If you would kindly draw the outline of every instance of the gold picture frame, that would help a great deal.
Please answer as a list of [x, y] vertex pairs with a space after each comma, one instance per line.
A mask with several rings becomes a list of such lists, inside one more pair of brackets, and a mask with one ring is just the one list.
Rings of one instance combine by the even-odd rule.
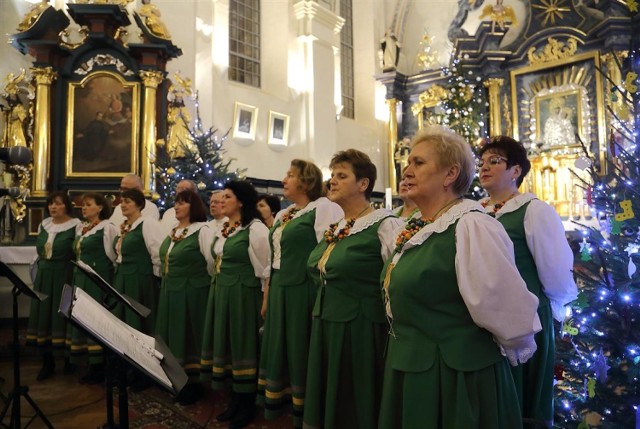
[[68, 87], [65, 168], [67, 177], [119, 177], [138, 170], [139, 134], [139, 122], [140, 112], [139, 101], [140, 83], [127, 81], [119, 74], [107, 71], [99, 71], [90, 74], [79, 82], [71, 82]]
[[258, 108], [250, 105], [238, 102], [235, 102], [234, 113], [233, 133], [233, 137], [238, 139], [255, 140], [258, 114]]
[[[603, 91], [603, 82], [599, 70], [601, 66], [600, 55], [598, 50], [544, 62], [537, 62], [511, 71], [510, 75], [513, 128], [513, 136], [525, 144], [531, 145], [532, 149], [549, 150], [561, 149], [545, 142], [544, 127], [550, 113], [552, 100], [556, 100], [554, 107], [558, 111], [556, 105], [564, 103], [559, 109], [569, 108], [575, 120], [572, 124], [574, 133], [577, 132], [591, 154], [593, 154], [600, 169], [605, 169], [606, 130]], [[564, 148], [573, 146], [575, 151], [580, 150], [578, 141], [574, 138]], [[570, 134], [568, 129], [564, 135]]]
[[289, 116], [285, 114], [279, 113], [271, 110], [269, 115], [268, 138], [268, 144], [278, 146], [288, 146], [289, 124]]

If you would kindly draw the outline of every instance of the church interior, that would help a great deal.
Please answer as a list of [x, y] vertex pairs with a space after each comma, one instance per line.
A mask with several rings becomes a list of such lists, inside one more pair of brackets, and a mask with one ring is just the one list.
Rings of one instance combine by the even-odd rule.
[[[636, 0], [1, 0], [0, 5], [0, 109], [0, 189], [0, 254], [0, 259], [30, 285], [39, 225], [46, 218], [47, 196], [53, 191], [66, 190], [76, 204], [85, 192], [100, 192], [118, 202], [121, 177], [133, 173], [142, 179], [144, 196], [156, 202], [161, 213], [172, 205], [176, 185], [181, 179], [193, 180], [202, 195], [221, 188], [228, 178], [247, 178], [259, 192], [284, 198], [282, 181], [293, 159], [313, 160], [328, 181], [333, 154], [353, 147], [369, 156], [378, 171], [371, 201], [376, 208], [394, 208], [401, 204], [397, 191], [415, 134], [435, 124], [452, 128], [476, 150], [490, 137], [507, 135], [523, 143], [532, 167], [521, 188], [553, 207], [563, 222], [577, 259], [600, 246], [595, 239], [584, 239], [580, 228], [601, 230], [603, 214], [593, 207], [596, 191], [592, 177], [632, 177], [622, 155], [635, 152], [635, 139], [625, 139], [639, 123], [636, 79], [639, 73], [640, 21]], [[26, 349], [23, 365], [35, 402], [45, 403], [57, 428], [95, 427], [104, 423], [102, 390], [72, 384], [70, 376], [47, 381], [44, 387], [35, 380], [37, 363]], [[556, 424], [563, 428], [640, 427], [640, 392], [624, 386], [620, 397], [600, 395], [598, 405], [572, 406], [561, 392], [556, 398]], [[11, 385], [12, 285], [0, 276], [0, 360], [3, 402]], [[132, 428], [217, 427], [206, 410], [186, 411], [181, 423], [155, 423], [152, 416], [139, 413], [142, 401], [165, 401], [157, 391], [147, 398], [131, 393]], [[91, 411], [76, 410], [67, 415], [50, 388], [96, 399]], [[638, 358], [607, 356], [633, 385], [640, 373]], [[576, 383], [585, 393], [593, 378], [571, 379], [557, 363], [555, 380]], [[635, 276], [624, 264], [624, 289], [640, 300]], [[573, 328], [578, 316], [556, 327], [556, 336], [567, 345]], [[25, 327], [30, 303], [24, 296], [17, 300], [21, 331]], [[635, 419], [607, 426], [608, 415], [633, 412]], [[248, 427], [289, 427], [290, 421], [260, 422]], [[476, 180], [468, 194], [477, 200], [485, 194]], [[632, 224], [634, 215], [616, 200], [613, 205], [632, 215], [615, 220]], [[630, 265], [639, 246], [628, 246], [623, 253]], [[640, 351], [640, 339], [634, 338], [627, 346]], [[631, 189], [623, 198], [635, 202], [636, 192]], [[611, 405], [626, 401], [633, 410]], [[622, 134], [612, 127], [623, 122]]]

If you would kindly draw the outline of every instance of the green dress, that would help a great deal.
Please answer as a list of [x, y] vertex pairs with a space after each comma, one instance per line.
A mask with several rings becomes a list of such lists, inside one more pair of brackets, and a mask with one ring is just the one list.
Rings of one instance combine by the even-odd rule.
[[508, 237], [497, 221], [482, 213], [482, 206], [475, 202], [464, 200], [446, 212], [433, 223], [424, 227], [387, 262], [381, 279], [388, 298], [387, 311], [391, 324], [385, 367], [379, 429], [412, 429], [416, 428], [451, 429], [519, 429], [522, 424], [515, 388], [507, 360], [501, 354], [501, 343], [524, 353], [535, 351], [533, 335], [539, 327], [536, 313], [537, 299], [526, 290], [526, 286], [518, 275]]
[[219, 389], [224, 388], [226, 379], [231, 379], [233, 391], [239, 393], [256, 393], [258, 359], [260, 348], [259, 330], [262, 320], [260, 313], [262, 302], [262, 280], [268, 275], [269, 259], [268, 230], [260, 221], [255, 220], [247, 226], [240, 228], [225, 239], [220, 230], [216, 233], [212, 250], [217, 262], [207, 305], [205, 342], [203, 346], [202, 361], [206, 378], [212, 378], [212, 388]]
[[65, 283], [70, 283], [72, 274], [73, 246], [78, 219], [71, 219], [61, 224], [54, 224], [51, 218], [47, 218], [41, 223], [36, 242], [36, 248], [39, 258], [36, 276], [34, 283], [34, 290], [45, 294], [49, 297], [41, 302], [32, 299], [28, 325], [26, 343], [30, 345], [36, 345], [48, 351], [53, 351], [55, 355], [62, 356], [65, 352], [67, 323], [65, 319], [58, 312], [63, 287]]
[[[551, 423], [553, 419], [555, 344], [550, 296], [563, 305], [577, 298], [577, 289], [571, 271], [573, 264], [573, 255], [564, 234], [564, 229], [556, 212], [546, 204], [540, 201], [532, 194], [521, 194], [510, 200], [497, 212], [496, 218], [504, 227], [514, 246], [516, 265], [529, 290], [539, 299], [538, 313], [542, 326], [542, 331], [538, 332], [535, 337], [537, 348], [535, 355], [527, 363], [511, 368], [524, 418], [536, 420], [541, 423]], [[539, 272], [548, 276], [551, 280], [546, 286], [542, 283]], [[536, 242], [529, 245], [530, 236]], [[537, 258], [532, 252], [533, 248], [537, 250]], [[526, 217], [531, 218], [529, 222], [524, 221]]]
[[385, 259], [392, 253], [396, 230], [403, 224], [387, 210], [378, 210], [366, 216], [358, 219], [347, 236], [332, 247], [321, 277], [318, 265], [329, 245], [323, 240], [311, 253], [307, 265], [309, 273], [319, 287], [314, 307], [304, 414], [304, 427], [309, 429], [316, 428], [332, 428], [367, 429], [376, 427], [381, 396], [384, 346], [387, 340], [387, 326], [379, 279]]
[[114, 244], [116, 251], [116, 262], [113, 286], [118, 292], [123, 293], [151, 310], [151, 314], [144, 319], [129, 309], [125, 309], [123, 305], [119, 304], [114, 308], [113, 313], [130, 326], [148, 335], [155, 335], [154, 324], [156, 316], [159, 292], [158, 281], [155, 275], [159, 274], [159, 268], [154, 273], [154, 268], [159, 265], [158, 251], [159, 247], [159, 236], [160, 232], [158, 222], [144, 217], [141, 217], [132, 224], [131, 230], [123, 235], [122, 231], [116, 238]]
[[[172, 243], [171, 236], [165, 239], [160, 248], [160, 257], [162, 264], [162, 283], [158, 307], [156, 333], [162, 337], [176, 359], [180, 363], [192, 382], [198, 380], [200, 375], [200, 361], [204, 336], [207, 299], [211, 285], [210, 271], [213, 267], [213, 260], [207, 256], [211, 243], [212, 236], [208, 226], [204, 223], [194, 223], [189, 226], [190, 233], [183, 239]], [[177, 236], [182, 232], [178, 229]]]
[[[109, 220], [104, 220], [83, 235], [82, 230], [83, 225], [78, 225], [76, 238], [73, 245], [77, 260], [86, 263], [107, 282], [112, 283], [115, 256], [112, 245], [116, 232], [115, 226]], [[78, 328], [71, 326], [67, 333], [67, 341], [70, 345], [70, 355], [72, 362], [79, 363], [88, 353], [90, 365], [103, 363], [103, 351], [102, 346], [96, 343], [92, 338], [88, 337]], [[104, 295], [102, 289], [77, 268], [74, 269], [73, 285], [85, 291], [97, 302], [102, 303]]]
[[283, 226], [282, 216], [287, 210], [279, 212], [270, 233], [270, 240], [272, 252], [272, 262], [277, 259], [273, 252], [279, 251], [280, 266], [272, 268], [267, 301], [267, 309], [262, 340], [258, 386], [258, 402], [264, 405], [266, 419], [275, 419], [284, 412], [284, 406], [291, 401], [293, 408], [294, 426], [302, 426], [311, 324], [311, 313], [317, 290], [316, 285], [306, 270], [308, 257], [319, 241], [318, 232], [322, 234], [333, 223], [344, 217], [341, 208], [324, 197], [310, 203]]

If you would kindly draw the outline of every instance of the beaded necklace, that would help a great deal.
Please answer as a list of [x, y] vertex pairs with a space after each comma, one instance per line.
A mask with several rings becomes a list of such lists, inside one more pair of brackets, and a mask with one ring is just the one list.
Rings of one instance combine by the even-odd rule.
[[328, 229], [324, 233], [324, 238], [325, 242], [330, 243], [336, 243], [346, 237], [349, 233], [351, 228], [355, 223], [356, 219], [360, 217], [360, 216], [371, 207], [368, 204], [358, 215], [352, 218], [348, 219], [344, 227], [340, 229], [337, 233], [335, 231], [339, 223], [339, 222], [334, 223], [330, 225]]
[[283, 227], [290, 221], [292, 220], [296, 213], [297, 213], [303, 208], [298, 208], [292, 207], [286, 212], [282, 215], [281, 222], [280, 226]]
[[223, 224], [223, 228], [221, 232], [224, 238], [227, 238], [236, 231], [237, 228], [241, 225], [241, 221], [236, 221], [233, 226], [229, 228], [230, 225], [228, 221]]
[[130, 231], [132, 227], [132, 224], [129, 224], [128, 220], [125, 220], [120, 226], [120, 235], [116, 243], [116, 252], [120, 257], [121, 255], [121, 249], [123, 241], [125, 237]]
[[84, 235], [91, 230], [101, 222], [99, 219], [90, 223], [88, 222], [83, 222], [83, 227], [81, 233], [81, 235]]
[[396, 239], [396, 246], [394, 250], [394, 254], [400, 252], [405, 244], [425, 226], [434, 222], [435, 219], [443, 212], [458, 202], [462, 197], [458, 197], [444, 205], [441, 209], [438, 210], [434, 216], [426, 219], [418, 218], [410, 218], [407, 222], [404, 230], [402, 230]]
[[176, 231], [177, 233], [178, 226], [177, 226], [172, 229], [172, 231], [170, 237], [172, 242], [176, 243], [181, 241], [187, 236], [189, 227], [184, 228], [181, 234], [177, 236], [176, 235]]
[[[495, 216], [498, 211], [502, 208], [503, 208], [506, 203], [507, 202], [519, 193], [516, 191], [510, 195], [504, 200], [501, 202], [494, 204], [491, 213], [489, 213], [490, 215]], [[489, 205], [490, 199], [489, 200], [481, 202], [481, 205], [485, 208]]]

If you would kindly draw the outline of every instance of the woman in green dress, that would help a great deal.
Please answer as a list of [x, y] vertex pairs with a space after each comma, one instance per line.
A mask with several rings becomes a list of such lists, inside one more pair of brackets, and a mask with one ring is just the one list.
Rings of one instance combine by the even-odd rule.
[[339, 205], [345, 213], [344, 218], [330, 226], [321, 241], [311, 253], [307, 264], [310, 275], [318, 286], [313, 315], [304, 416], [304, 428], [332, 428], [367, 429], [376, 427], [381, 394], [384, 347], [386, 343], [387, 327], [379, 279], [385, 260], [393, 253], [395, 236], [404, 223], [387, 209], [374, 210], [369, 203], [376, 179], [376, 168], [367, 155], [353, 149], [335, 154], [330, 164], [331, 172], [329, 199]]
[[442, 127], [433, 127], [417, 134], [414, 138], [406, 174], [410, 197], [420, 209], [422, 217], [412, 219], [398, 236], [394, 255], [387, 261], [382, 277], [390, 329], [384, 376], [379, 429], [441, 428], [446, 429], [522, 429], [520, 409], [509, 366], [526, 362], [536, 350], [534, 334], [542, 328], [537, 314], [538, 300], [527, 288], [515, 265], [513, 246], [501, 224], [486, 214], [478, 202], [462, 199], [474, 176], [475, 164], [469, 145], [462, 137]]
[[526, 150], [521, 143], [507, 136], [498, 136], [491, 139], [479, 152], [479, 176], [481, 185], [490, 195], [480, 202], [489, 214], [495, 217], [505, 228], [514, 245], [516, 265], [528, 288], [539, 299], [538, 314], [543, 328], [535, 337], [537, 351], [531, 360], [524, 364], [511, 368], [518, 393], [523, 418], [552, 427], [554, 411], [553, 400], [555, 346], [553, 318], [562, 323], [565, 317], [565, 305], [577, 298], [577, 288], [572, 273], [574, 257], [566, 238], [561, 219], [553, 208], [530, 193], [521, 193], [517, 190], [530, 169]]
[[[82, 215], [84, 222], [77, 226], [74, 247], [77, 261], [81, 261], [88, 265], [105, 280], [111, 284], [112, 281], [115, 257], [113, 243], [118, 230], [109, 220], [111, 213], [111, 205], [104, 195], [97, 193], [87, 193], [82, 196]], [[104, 362], [102, 346], [86, 336], [80, 329], [71, 326], [68, 333], [68, 341], [70, 345], [71, 362], [76, 363], [83, 360], [88, 353], [89, 359], [89, 368], [87, 373], [81, 378], [81, 382], [91, 384], [101, 383], [104, 379]], [[83, 290], [99, 303], [103, 301], [104, 295], [101, 289], [80, 270], [76, 267], [74, 271], [73, 285]]]
[[213, 238], [212, 231], [207, 224], [206, 207], [198, 194], [190, 190], [185, 190], [176, 195], [175, 210], [177, 224], [163, 242], [160, 248], [160, 256], [162, 264], [162, 283], [157, 318], [157, 334], [162, 337], [176, 359], [182, 366], [189, 377], [188, 383], [176, 398], [181, 405], [191, 405], [201, 398], [204, 392], [200, 379], [202, 349], [205, 327], [205, 316], [214, 262], [210, 251]]
[[329, 225], [341, 219], [344, 215], [340, 207], [323, 196], [324, 186], [320, 169], [310, 162], [294, 158], [283, 182], [284, 197], [293, 203], [290, 207], [279, 212], [270, 233], [270, 240], [272, 259], [270, 284], [265, 289], [262, 312], [265, 320], [260, 361], [259, 385], [259, 403], [265, 404], [265, 419], [274, 419], [282, 413], [287, 402], [292, 401], [294, 426], [302, 427], [311, 322], [311, 313], [316, 294], [316, 286], [306, 269], [307, 260], [314, 247], [323, 239], [323, 235]]
[[116, 316], [132, 327], [148, 335], [155, 335], [154, 324], [159, 293], [158, 280], [160, 269], [159, 249], [161, 241], [161, 229], [158, 221], [142, 216], [142, 210], [146, 204], [143, 193], [137, 189], [127, 189], [122, 192], [120, 207], [125, 220], [119, 227], [119, 231], [114, 244], [116, 256], [116, 262], [113, 287], [119, 292], [125, 294], [151, 310], [151, 314], [147, 318], [143, 318], [121, 304], [117, 305], [113, 311]]
[[[49, 297], [41, 302], [32, 299], [28, 325], [26, 343], [37, 346], [42, 352], [43, 365], [37, 376], [38, 381], [49, 378], [53, 375], [55, 367], [55, 357], [62, 357], [65, 353], [66, 335], [67, 325], [65, 319], [58, 312], [63, 287], [65, 283], [69, 283], [72, 275], [73, 245], [76, 228], [80, 221], [70, 216], [72, 212], [72, 203], [66, 192], [58, 191], [49, 194], [46, 201], [49, 217], [43, 220], [39, 227], [36, 243], [36, 247], [39, 259], [37, 271], [34, 283], [34, 290], [45, 294]], [[65, 362], [65, 373], [72, 372], [72, 365], [66, 357]]]
[[252, 421], [255, 415], [255, 402], [259, 348], [259, 329], [261, 324], [262, 288], [268, 279], [270, 265], [268, 235], [268, 228], [261, 222], [257, 206], [257, 193], [250, 183], [241, 181], [229, 181], [224, 188], [223, 214], [229, 218], [220, 230], [216, 231], [212, 249], [216, 265], [207, 311], [207, 329], [213, 328], [207, 335], [203, 362], [211, 367], [212, 385], [215, 389], [222, 389], [229, 378], [232, 384], [232, 397], [228, 408], [216, 417], [218, 421], [230, 421], [230, 428], [235, 429], [244, 427]]

